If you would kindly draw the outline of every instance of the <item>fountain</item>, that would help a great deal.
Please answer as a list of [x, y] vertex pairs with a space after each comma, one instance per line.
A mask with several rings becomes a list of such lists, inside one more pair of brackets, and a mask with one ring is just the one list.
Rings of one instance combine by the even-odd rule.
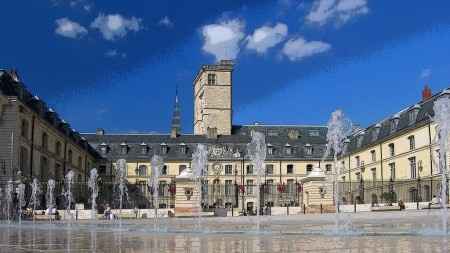
[[159, 176], [161, 171], [164, 164], [163, 158], [157, 155], [152, 156], [151, 164], [151, 168], [152, 170], [151, 175], [150, 182], [152, 189], [154, 213], [154, 230], [157, 231], [159, 230], [158, 218], [159, 192]]
[[[340, 231], [341, 221], [341, 216], [339, 210], [339, 184], [337, 178], [338, 172], [338, 168], [337, 155], [341, 154], [344, 150], [344, 141], [351, 133], [352, 129], [352, 125], [350, 120], [345, 117], [344, 113], [340, 110], [335, 110], [332, 114], [330, 119], [328, 123], [327, 142], [327, 149], [324, 156], [323, 160], [333, 152], [333, 166], [334, 170], [333, 175], [334, 192], [333, 190], [334, 203], [336, 208], [335, 225], [336, 232]], [[350, 227], [350, 220], [348, 219], [343, 223]]]
[[74, 176], [74, 172], [71, 170], [69, 170], [65, 177], [65, 186], [66, 190], [64, 193], [65, 198], [67, 202], [66, 208], [66, 212], [69, 217], [71, 217], [68, 219], [72, 220], [71, 207], [72, 202], [73, 198], [72, 193], [72, 188]]
[[6, 209], [7, 213], [7, 217], [8, 223], [10, 222], [12, 217], [11, 217], [13, 201], [14, 186], [12, 180], [10, 180], [7, 182], [6, 191], [6, 203], [7, 207]]
[[434, 122], [438, 125], [437, 132], [437, 139], [439, 147], [439, 165], [441, 176], [441, 183], [440, 202], [442, 209], [441, 219], [442, 225], [442, 231], [445, 236], [448, 232], [447, 224], [448, 220], [447, 205], [448, 195], [447, 197], [448, 186], [447, 182], [448, 176], [448, 172], [446, 164], [447, 163], [446, 159], [447, 151], [449, 147], [450, 123], [450, 99], [447, 97], [442, 97], [434, 102], [434, 108], [433, 106], [434, 114]]
[[55, 214], [53, 212], [55, 205], [54, 191], [55, 187], [55, 180], [51, 179], [49, 179], [47, 185], [46, 199], [47, 201], [46, 205], [47, 207], [47, 214], [48, 214], [50, 218], [50, 222], [52, 222], [53, 216], [51, 215]]
[[126, 175], [127, 163], [125, 159], [119, 159], [118, 161], [117, 159], [115, 170], [116, 168], [116, 184], [119, 190], [119, 214], [120, 226], [122, 225], [121, 218], [123, 203], [124, 199], [128, 199], [128, 190], [126, 184]]
[[37, 207], [40, 203], [39, 197], [42, 192], [41, 193], [41, 189], [39, 181], [36, 177], [32, 180], [31, 187], [31, 191], [30, 204], [31, 202], [33, 209], [32, 208], [33, 223], [35, 220], [35, 211]]
[[97, 184], [98, 177], [98, 173], [96, 168], [92, 168], [94, 169], [91, 169], [89, 178], [88, 183], [88, 187], [91, 191], [91, 219], [96, 219], [96, 200], [98, 196], [98, 182]]
[[19, 224], [23, 223], [22, 222], [22, 208], [25, 207], [26, 204], [25, 199], [25, 184], [21, 182], [18, 185], [17, 191], [18, 199], [18, 214]]
[[260, 206], [260, 200], [261, 178], [265, 175], [264, 163], [266, 156], [266, 150], [265, 135], [260, 132], [252, 131], [252, 140], [247, 146], [248, 155], [249, 155], [252, 163], [255, 168], [257, 179], [256, 187], [257, 185], [256, 194], [257, 192], [256, 202], [257, 216], [256, 220], [257, 230], [259, 230], [260, 222], [260, 213], [261, 209]]
[[197, 185], [197, 189], [199, 194], [198, 201], [198, 210], [197, 217], [198, 217], [197, 221], [198, 230], [202, 229], [201, 228], [201, 222], [202, 200], [202, 185], [204, 177], [206, 174], [206, 169], [208, 161], [208, 153], [207, 148], [206, 146], [202, 144], [198, 144], [196, 149], [192, 156], [192, 164], [193, 176]]

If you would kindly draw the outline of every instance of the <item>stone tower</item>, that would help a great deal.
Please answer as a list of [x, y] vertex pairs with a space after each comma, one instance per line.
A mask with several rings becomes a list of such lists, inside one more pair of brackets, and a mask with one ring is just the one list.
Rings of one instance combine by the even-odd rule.
[[203, 65], [196, 77], [194, 81], [194, 135], [230, 135], [232, 126], [232, 80], [233, 62], [228, 60], [223, 60], [218, 63], [210, 65]]

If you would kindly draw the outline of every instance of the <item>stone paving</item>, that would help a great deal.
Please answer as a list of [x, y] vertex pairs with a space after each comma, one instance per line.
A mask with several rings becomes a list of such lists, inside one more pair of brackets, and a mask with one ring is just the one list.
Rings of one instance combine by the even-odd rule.
[[[335, 214], [261, 217], [261, 231], [256, 231], [256, 217], [203, 218], [200, 222], [193, 218], [173, 218], [160, 220], [160, 232], [154, 232], [153, 219], [141, 220], [105, 221], [82, 221], [74, 223], [58, 222], [52, 224], [40, 222], [35, 224], [26, 221], [22, 225], [0, 223], [0, 252], [151, 252], [315, 252], [448, 252], [448, 235], [443, 235], [440, 228], [440, 210], [429, 211], [414, 211], [347, 214], [340, 218], [341, 230], [335, 231]], [[352, 223], [344, 222], [349, 217]]]

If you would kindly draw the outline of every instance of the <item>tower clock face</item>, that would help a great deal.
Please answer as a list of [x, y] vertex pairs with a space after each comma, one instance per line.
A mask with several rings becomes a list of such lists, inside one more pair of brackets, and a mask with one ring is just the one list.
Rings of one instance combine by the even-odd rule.
[[221, 164], [217, 164], [219, 163], [213, 165], [213, 171], [215, 175], [220, 175], [221, 173]]

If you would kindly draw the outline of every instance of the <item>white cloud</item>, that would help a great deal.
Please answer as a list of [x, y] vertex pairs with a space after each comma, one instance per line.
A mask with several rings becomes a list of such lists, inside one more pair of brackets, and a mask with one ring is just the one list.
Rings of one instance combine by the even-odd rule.
[[57, 19], [55, 22], [57, 26], [55, 30], [55, 33], [64, 37], [71, 38], [73, 39], [81, 37], [87, 34], [88, 33], [87, 29], [82, 26], [78, 23], [70, 20], [67, 18], [60, 18], [62, 19]]
[[312, 8], [305, 18], [308, 22], [322, 26], [331, 21], [335, 21], [337, 26], [346, 23], [352, 18], [361, 15], [367, 14], [369, 11], [367, 0], [316, 0], [313, 4]]
[[68, 5], [73, 8], [81, 7], [81, 8], [87, 12], [88, 12], [92, 9], [93, 5], [87, 0], [51, 0], [54, 6]]
[[264, 54], [268, 49], [275, 46], [279, 43], [283, 41], [286, 37], [288, 33], [288, 29], [287, 25], [282, 23], [278, 23], [273, 27], [267, 26], [263, 26], [255, 30], [252, 35], [247, 36], [247, 49], [251, 49], [255, 51], [260, 54]]
[[164, 17], [160, 19], [158, 23], [160, 26], [171, 27], [173, 26], [173, 22], [170, 20], [168, 16], [164, 16]]
[[312, 56], [316, 54], [323, 53], [331, 49], [331, 45], [327, 43], [320, 41], [307, 41], [302, 38], [295, 39], [291, 39], [286, 42], [281, 52], [286, 56], [292, 61], [298, 61], [304, 58]]
[[421, 72], [420, 77], [422, 79], [426, 79], [430, 77], [432, 73], [432, 70], [429, 68], [425, 68], [427, 69], [423, 69]]
[[122, 58], [126, 58], [126, 53], [122, 53], [115, 49], [110, 49], [112, 50], [108, 50], [105, 54], [106, 57], [113, 58], [118, 57]]
[[91, 28], [98, 29], [103, 35], [104, 39], [112, 41], [121, 38], [125, 37], [128, 32], [132, 31], [136, 32], [142, 30], [142, 20], [136, 17], [132, 17], [128, 19], [119, 14], [112, 14], [108, 15], [100, 14], [91, 24]]
[[239, 44], [244, 37], [245, 36], [243, 32], [245, 26], [244, 22], [238, 19], [234, 19], [232, 20], [224, 21], [218, 24], [213, 24], [207, 25], [202, 27], [202, 33], [204, 41], [202, 50], [208, 53], [214, 55], [217, 61], [225, 59], [232, 60], [236, 58], [240, 50], [240, 46]]

